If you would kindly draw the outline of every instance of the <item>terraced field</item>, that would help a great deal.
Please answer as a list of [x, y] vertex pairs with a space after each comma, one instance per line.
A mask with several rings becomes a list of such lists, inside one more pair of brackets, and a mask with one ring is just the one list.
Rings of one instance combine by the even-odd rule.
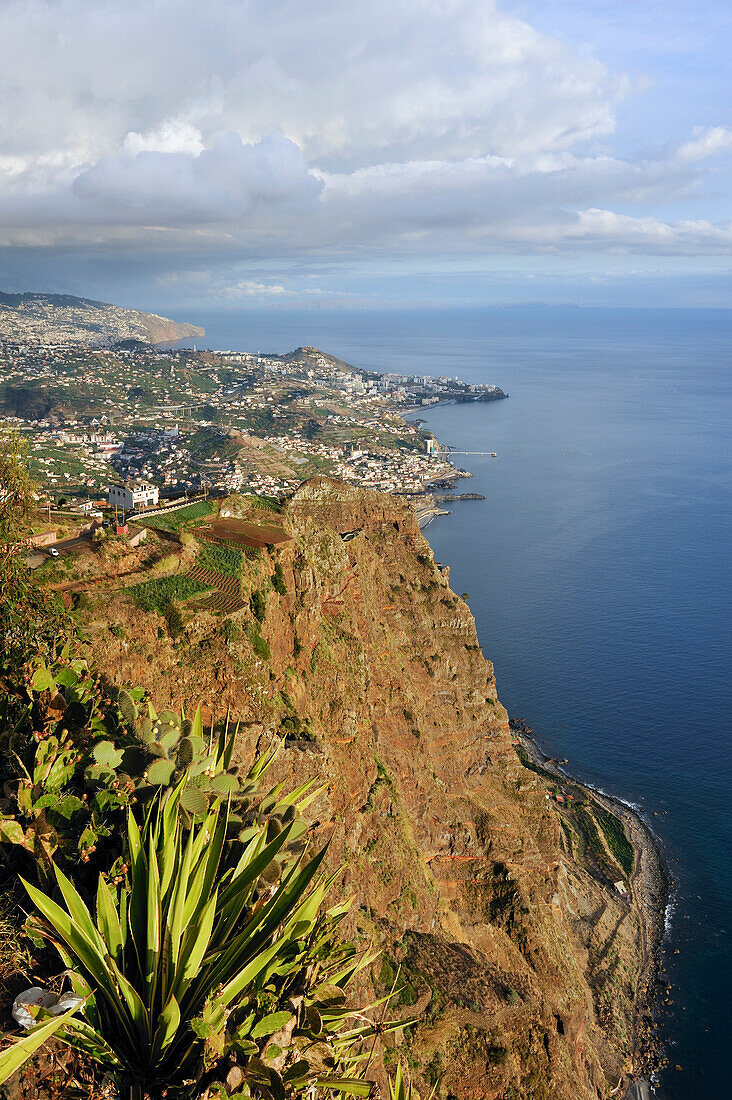
[[229, 614], [242, 609], [245, 605], [239, 597], [229, 593], [216, 591], [199, 602], [197, 606], [210, 611]]
[[225, 613], [231, 613], [242, 608], [244, 604], [241, 598], [241, 588], [239, 579], [229, 574], [220, 572], [195, 564], [187, 571], [186, 576], [193, 582], [200, 585], [204, 588], [213, 588], [214, 590], [210, 595], [198, 602], [196, 606], [202, 609]]

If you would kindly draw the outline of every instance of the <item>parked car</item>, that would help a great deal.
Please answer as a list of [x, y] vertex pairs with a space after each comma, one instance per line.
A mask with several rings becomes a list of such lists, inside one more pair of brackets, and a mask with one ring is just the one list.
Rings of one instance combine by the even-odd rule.
[[52, 557], [59, 557], [60, 555], [58, 550], [54, 547], [50, 547], [48, 551], [49, 555]]

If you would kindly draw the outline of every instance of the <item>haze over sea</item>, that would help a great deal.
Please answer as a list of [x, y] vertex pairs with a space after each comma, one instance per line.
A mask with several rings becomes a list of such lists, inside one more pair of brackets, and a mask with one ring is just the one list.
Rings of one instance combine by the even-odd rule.
[[572, 773], [642, 807], [662, 843], [676, 882], [677, 901], [666, 951], [674, 1005], [663, 1023], [670, 1061], [684, 1069], [664, 1073], [658, 1095], [671, 1100], [718, 1100], [732, 1094], [732, 832], [729, 811], [732, 788], [732, 750], [729, 733], [731, 483], [732, 311], [601, 310], [529, 307], [505, 309], [367, 312], [251, 312], [192, 317], [207, 326], [208, 347], [285, 352], [298, 345], [315, 345], [364, 369], [462, 377], [471, 382], [496, 383], [511, 395], [508, 401], [436, 408], [422, 415], [440, 440], [458, 449], [496, 451], [499, 459], [459, 458], [476, 475], [456, 489], [486, 494], [486, 501], [454, 503], [451, 516], [434, 521], [426, 532], [438, 559], [450, 565], [452, 589], [468, 593], [484, 651], [494, 662], [500, 698], [514, 716], [526, 718], [545, 752], [569, 759]]

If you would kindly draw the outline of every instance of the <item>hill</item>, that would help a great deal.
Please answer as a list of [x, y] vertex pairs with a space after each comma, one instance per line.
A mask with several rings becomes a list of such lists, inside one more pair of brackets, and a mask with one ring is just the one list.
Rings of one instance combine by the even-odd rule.
[[67, 295], [33, 293], [11, 294], [0, 292], [0, 341], [11, 343], [65, 344], [70, 343], [93, 347], [107, 346], [122, 340], [140, 341], [146, 344], [164, 343], [204, 335], [206, 330], [199, 326], [136, 310], [125, 309], [111, 304]]

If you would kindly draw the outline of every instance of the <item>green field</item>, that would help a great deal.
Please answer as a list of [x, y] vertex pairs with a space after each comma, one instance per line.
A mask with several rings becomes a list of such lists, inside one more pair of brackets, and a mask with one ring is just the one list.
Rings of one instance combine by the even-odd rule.
[[200, 552], [196, 560], [196, 564], [203, 568], [229, 576], [240, 577], [243, 558], [243, 552], [237, 548], [211, 543], [202, 543]]
[[206, 517], [214, 512], [214, 506], [208, 501], [200, 501], [151, 517], [149, 526], [175, 532], [190, 521]]
[[126, 590], [144, 610], [153, 610], [162, 611], [171, 600], [186, 600], [192, 596], [209, 590], [210, 586], [205, 585], [186, 576], [171, 576], [153, 580], [133, 586]]
[[630, 876], [633, 870], [635, 861], [635, 855], [633, 846], [626, 836], [622, 822], [615, 815], [595, 803], [593, 809], [594, 815], [599, 826], [613, 855], [623, 869], [626, 875]]

